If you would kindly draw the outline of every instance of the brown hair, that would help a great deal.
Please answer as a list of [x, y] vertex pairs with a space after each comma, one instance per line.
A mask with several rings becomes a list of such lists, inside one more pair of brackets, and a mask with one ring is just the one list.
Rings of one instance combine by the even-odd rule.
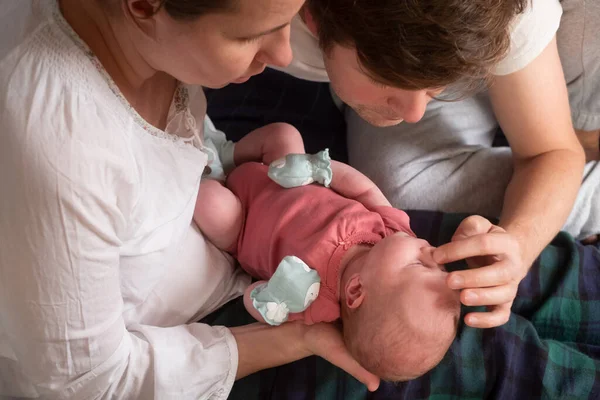
[[[168, 15], [174, 19], [181, 21], [192, 21], [202, 15], [210, 13], [227, 12], [235, 10], [239, 0], [158, 0], [158, 7], [154, 8], [154, 13], [159, 12], [162, 8], [166, 11]], [[95, 1], [110, 12], [114, 12], [118, 5], [127, 0], [97, 0]], [[149, 2], [152, 0], [146, 0]]]
[[238, 0], [161, 0], [161, 6], [172, 18], [180, 20], [192, 20], [204, 14], [212, 12], [218, 12], [229, 11], [235, 9]]
[[466, 82], [470, 88], [490, 75], [490, 69], [507, 54], [510, 43], [510, 21], [526, 8], [528, 0], [307, 0], [307, 6], [316, 23], [321, 46], [326, 53], [334, 44], [356, 47], [359, 62], [371, 78], [396, 87], [412, 90], [437, 88], [460, 82]]

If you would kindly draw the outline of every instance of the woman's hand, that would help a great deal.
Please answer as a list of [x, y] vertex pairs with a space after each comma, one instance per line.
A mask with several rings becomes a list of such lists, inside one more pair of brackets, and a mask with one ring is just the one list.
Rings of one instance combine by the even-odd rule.
[[313, 355], [318, 355], [345, 371], [367, 386], [370, 391], [376, 390], [380, 384], [380, 379], [363, 368], [351, 355], [344, 343], [341, 332], [337, 325], [329, 323], [321, 323], [309, 326], [299, 322], [288, 322], [276, 327], [273, 327], [263, 323], [258, 323], [230, 328], [231, 332], [235, 338], [238, 350], [238, 366], [236, 374], [236, 380], [261, 370], [285, 364]]
[[508, 233], [502, 228], [479, 216], [472, 216], [467, 218], [460, 224], [450, 242], [437, 248], [433, 254], [434, 260], [441, 264], [449, 263], [465, 259], [471, 270], [457, 271], [450, 273], [447, 279], [448, 286], [452, 289], [461, 290], [461, 302], [468, 306], [487, 306], [488, 312], [469, 313], [465, 317], [465, 323], [470, 326], [478, 328], [488, 328], [502, 325], [508, 321], [512, 304], [516, 295], [520, 281], [526, 276], [529, 266], [522, 259], [520, 246], [515, 237]]
[[336, 324], [328, 323], [321, 323], [306, 327], [306, 331], [304, 336], [306, 345], [311, 353], [321, 357], [344, 370], [361, 382], [367, 387], [369, 391], [375, 391], [379, 387], [380, 379], [362, 367], [352, 356], [346, 347], [340, 330]]

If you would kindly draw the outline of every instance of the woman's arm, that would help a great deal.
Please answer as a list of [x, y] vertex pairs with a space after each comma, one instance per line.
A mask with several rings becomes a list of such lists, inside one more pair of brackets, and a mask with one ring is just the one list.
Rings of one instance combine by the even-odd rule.
[[[464, 302], [469, 305], [492, 305], [491, 312], [477, 315], [478, 321], [473, 320], [472, 326], [485, 327], [500, 325], [506, 321], [520, 281], [527, 273], [533, 261], [561, 228], [569, 214], [581, 182], [584, 163], [584, 154], [574, 133], [571, 121], [566, 86], [554, 38], [544, 51], [528, 67], [509, 75], [496, 77], [489, 88], [496, 115], [512, 148], [514, 163], [514, 173], [505, 195], [504, 206], [499, 225], [500, 230], [489, 230], [487, 224], [472, 224], [460, 232], [450, 244], [439, 247], [435, 254], [436, 261], [446, 263], [465, 258], [493, 255], [495, 261], [488, 263], [486, 267], [451, 274], [449, 282], [453, 289], [476, 288], [490, 288], [463, 291], [463, 301], [468, 293], [479, 295], [476, 300]], [[463, 282], [453, 281], [460, 277]]]
[[379, 385], [379, 378], [363, 369], [352, 357], [346, 348], [340, 330], [332, 323], [321, 323], [309, 326], [299, 322], [291, 322], [274, 327], [259, 323], [231, 329], [238, 345], [239, 363], [236, 378], [240, 378], [263, 369], [285, 364], [314, 354], [318, 355], [345, 370], [367, 386], [369, 390], [374, 391]]

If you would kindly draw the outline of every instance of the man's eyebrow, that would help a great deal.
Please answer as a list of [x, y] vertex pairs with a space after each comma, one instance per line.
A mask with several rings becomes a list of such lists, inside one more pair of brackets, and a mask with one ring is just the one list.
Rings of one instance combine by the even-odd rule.
[[274, 32], [278, 31], [291, 24], [288, 22], [271, 29], [270, 29], [266, 31], [262, 32], [249, 36], [245, 37], [241, 37], [240, 39], [245, 40], [255, 39], [256, 38], [267, 35]]

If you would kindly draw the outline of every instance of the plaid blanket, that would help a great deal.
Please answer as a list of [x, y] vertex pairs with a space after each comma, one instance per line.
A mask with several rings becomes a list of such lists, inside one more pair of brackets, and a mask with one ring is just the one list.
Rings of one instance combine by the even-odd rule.
[[[328, 399], [483, 399], [600, 399], [600, 284], [600, 252], [594, 247], [581, 245], [562, 232], [544, 251], [525, 280], [521, 284], [509, 323], [496, 329], [480, 330], [461, 325], [456, 339], [443, 360], [433, 371], [418, 379], [400, 384], [383, 383], [377, 392], [370, 394], [359, 382], [320, 358], [312, 357], [284, 366], [260, 372], [235, 383], [230, 398], [243, 400], [264, 399]], [[416, 234], [437, 245], [447, 242], [464, 216], [427, 212], [410, 212], [412, 225]], [[239, 300], [227, 305], [208, 319], [209, 323], [233, 326], [252, 321]], [[462, 264], [449, 265], [449, 269], [465, 268]]]

